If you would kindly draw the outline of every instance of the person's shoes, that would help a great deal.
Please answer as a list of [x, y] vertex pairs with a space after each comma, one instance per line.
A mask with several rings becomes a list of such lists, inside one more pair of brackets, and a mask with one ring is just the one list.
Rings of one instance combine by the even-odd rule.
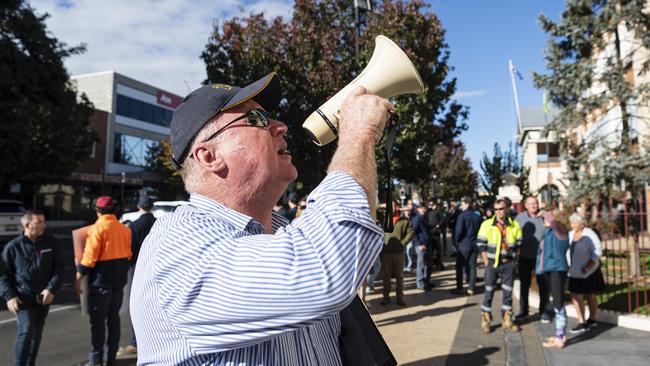
[[503, 313], [502, 328], [508, 330], [512, 332], [518, 332], [521, 330], [519, 326], [513, 322], [513, 314], [511, 310], [507, 311]]
[[397, 300], [397, 305], [402, 307], [406, 306], [406, 305], [405, 301], [400, 299], [401, 300]]
[[382, 302], [381, 300], [380, 305], [385, 306], [391, 303], [390, 299], [382, 299]]
[[575, 334], [583, 333], [587, 331], [588, 329], [588, 327], [586, 323], [582, 323], [580, 324], [579, 324], [575, 327], [569, 330], [570, 333]]
[[102, 363], [101, 362], [93, 361], [89, 361], [83, 366], [102, 366]]
[[542, 313], [540, 320], [541, 323], [544, 324], [548, 324], [552, 322], [553, 318], [547, 313]]
[[518, 322], [522, 321], [529, 317], [529, 313], [526, 311], [522, 311], [515, 315], [515, 319], [514, 320]]
[[586, 323], [586, 326], [589, 328], [593, 328], [597, 326], [598, 326], [598, 324], [595, 320], [591, 319], [588, 319]]
[[472, 289], [468, 289], [466, 292], [467, 295], [470, 296], [474, 295], [475, 291]]
[[132, 355], [137, 354], [137, 347], [136, 347], [132, 345], [128, 345], [124, 347], [120, 347], [117, 352], [117, 356], [119, 356]]
[[544, 343], [543, 342], [543, 347], [548, 348], [563, 348], [565, 344], [566, 340], [566, 338], [565, 337], [559, 338], [554, 336], [552, 337], [548, 337]]
[[451, 294], [458, 295], [466, 296], [466, 292], [462, 289], [455, 288], [457, 289], [453, 289], [449, 290]]
[[489, 334], [491, 331], [491, 314], [488, 312], [483, 311], [481, 314], [481, 327], [482, 331], [486, 334]]

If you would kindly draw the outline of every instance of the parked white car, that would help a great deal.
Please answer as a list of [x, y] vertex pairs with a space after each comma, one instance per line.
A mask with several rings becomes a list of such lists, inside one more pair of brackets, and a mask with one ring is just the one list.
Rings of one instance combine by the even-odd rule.
[[[173, 212], [176, 208], [180, 206], [190, 204], [186, 201], [156, 201], [153, 205], [152, 212], [155, 218], [159, 218], [169, 213]], [[140, 211], [124, 213], [120, 219], [120, 222], [128, 226], [132, 222], [138, 219], [142, 214]]]
[[0, 241], [6, 241], [12, 239], [17, 236], [22, 232], [22, 226], [20, 222], [20, 219], [25, 210], [22, 202], [14, 200], [0, 200]]

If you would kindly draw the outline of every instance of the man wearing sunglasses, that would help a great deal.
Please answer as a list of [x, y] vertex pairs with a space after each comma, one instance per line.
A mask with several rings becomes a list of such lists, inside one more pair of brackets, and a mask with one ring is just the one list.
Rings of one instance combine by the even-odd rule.
[[357, 87], [340, 108], [339, 146], [331, 161], [326, 179], [308, 196], [305, 211], [290, 224], [271, 210], [297, 173], [284, 138], [288, 127], [268, 114], [280, 103], [281, 91], [278, 77], [273, 73], [243, 88], [222, 84], [205, 85], [189, 94], [175, 113], [171, 125], [171, 140], [174, 159], [179, 166], [186, 190], [191, 194], [189, 204], [158, 220], [142, 246], [134, 277], [131, 298], [131, 313], [138, 342], [138, 364], [211, 364], [341, 365], [338, 338], [340, 331], [339, 312], [351, 302], [382, 247], [384, 234], [374, 221], [376, 189], [375, 145], [381, 137], [393, 106], [386, 100]]
[[503, 295], [501, 311], [503, 320], [502, 327], [507, 330], [516, 332], [520, 330], [517, 324], [513, 323], [512, 298], [512, 292], [514, 283], [516, 254], [522, 239], [521, 231], [518, 222], [507, 215], [509, 207], [504, 199], [498, 199], [494, 204], [495, 216], [487, 219], [481, 225], [477, 237], [477, 244], [485, 266], [485, 290], [484, 299], [481, 309], [481, 327], [484, 333], [491, 333], [491, 307], [496, 287], [497, 277], [501, 276], [502, 282], [501, 286]]

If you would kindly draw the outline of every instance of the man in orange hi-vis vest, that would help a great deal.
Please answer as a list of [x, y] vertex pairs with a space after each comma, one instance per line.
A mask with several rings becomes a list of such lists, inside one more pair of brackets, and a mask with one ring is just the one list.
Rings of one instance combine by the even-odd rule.
[[[120, 327], [119, 310], [122, 304], [123, 288], [127, 281], [127, 276], [131, 254], [131, 232], [129, 228], [119, 223], [115, 215], [115, 202], [110, 196], [101, 196], [96, 201], [96, 208], [98, 219], [89, 231], [81, 261], [77, 267], [75, 289], [79, 295], [82, 291], [80, 285], [82, 277], [88, 275], [89, 292], [88, 297], [88, 304], [91, 327], [91, 341], [92, 345], [88, 365], [102, 365], [105, 358], [107, 366], [114, 364], [120, 336]], [[104, 357], [104, 342], [108, 349], [106, 357]], [[106, 325], [109, 331], [106, 335]]]

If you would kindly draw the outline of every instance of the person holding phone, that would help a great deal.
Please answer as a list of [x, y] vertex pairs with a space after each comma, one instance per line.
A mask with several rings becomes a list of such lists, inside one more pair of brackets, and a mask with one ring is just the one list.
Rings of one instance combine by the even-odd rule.
[[8, 243], [2, 253], [2, 266], [5, 270], [0, 273], [0, 293], [6, 301], [8, 310], [16, 316], [17, 330], [17, 335], [14, 347], [14, 365], [34, 365], [38, 350], [44, 325], [49, 309], [49, 305], [53, 302], [55, 294], [61, 285], [63, 268], [58, 248], [53, 238], [44, 235], [45, 231], [45, 221], [44, 214], [38, 210], [27, 210], [21, 218], [21, 223], [25, 232]]

